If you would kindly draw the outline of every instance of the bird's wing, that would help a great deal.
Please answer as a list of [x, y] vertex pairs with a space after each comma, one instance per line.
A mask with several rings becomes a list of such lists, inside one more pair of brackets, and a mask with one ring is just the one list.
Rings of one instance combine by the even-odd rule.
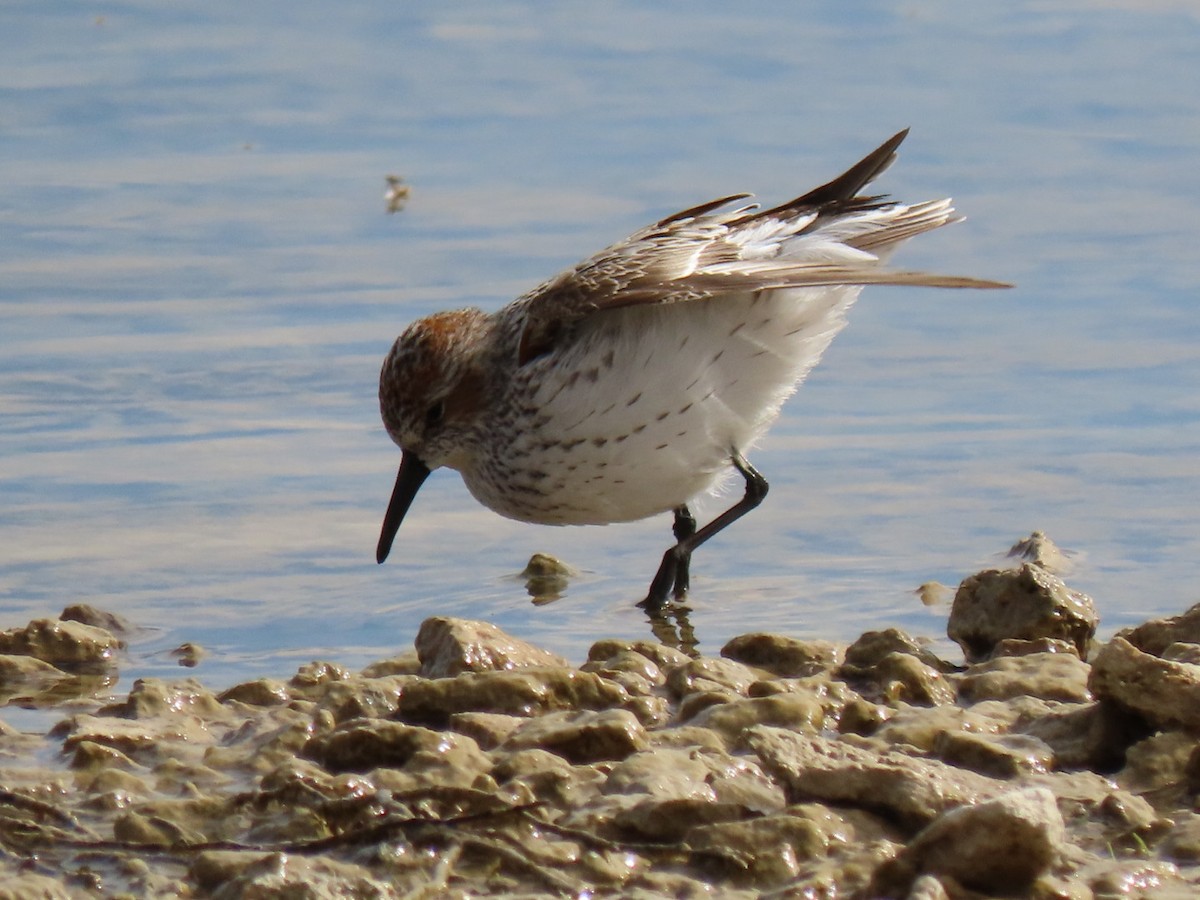
[[907, 129], [894, 136], [839, 177], [777, 207], [761, 211], [755, 203], [727, 209], [750, 194], [731, 195], [668, 216], [544, 283], [525, 297], [526, 317], [518, 351], [521, 365], [568, 342], [577, 323], [591, 316], [628, 306], [685, 302], [731, 293], [844, 284], [891, 284], [957, 288], [1007, 287], [999, 282], [885, 268], [880, 261], [895, 245], [915, 235], [957, 220], [948, 199], [906, 206], [875, 196], [860, 196], [858, 192], [890, 165]]

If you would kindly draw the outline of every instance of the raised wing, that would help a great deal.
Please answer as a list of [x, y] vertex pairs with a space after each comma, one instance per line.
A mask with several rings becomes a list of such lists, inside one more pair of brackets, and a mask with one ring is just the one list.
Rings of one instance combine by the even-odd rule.
[[527, 317], [520, 344], [519, 361], [522, 365], [569, 340], [575, 324], [589, 316], [633, 305], [678, 303], [734, 293], [840, 284], [885, 284], [959, 288], [1008, 288], [1001, 282], [885, 268], [882, 261], [901, 241], [957, 220], [948, 199], [906, 206], [879, 196], [862, 196], [858, 193], [894, 161], [896, 149], [907, 134], [907, 129], [895, 135], [839, 177], [784, 204], [762, 211], [756, 203], [719, 211], [751, 196], [747, 194], [730, 195], [668, 216], [550, 280], [527, 296]]

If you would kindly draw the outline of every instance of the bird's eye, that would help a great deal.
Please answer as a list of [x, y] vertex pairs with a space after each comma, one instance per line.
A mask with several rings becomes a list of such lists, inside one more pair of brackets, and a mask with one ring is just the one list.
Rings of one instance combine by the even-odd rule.
[[425, 424], [427, 428], [438, 425], [443, 419], [445, 411], [445, 405], [443, 401], [438, 401], [430, 406], [427, 410], [425, 416]]

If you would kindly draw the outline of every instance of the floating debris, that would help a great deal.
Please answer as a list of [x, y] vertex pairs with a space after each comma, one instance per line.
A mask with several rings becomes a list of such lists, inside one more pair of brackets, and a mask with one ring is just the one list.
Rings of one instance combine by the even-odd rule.
[[192, 668], [196, 666], [207, 653], [200, 645], [190, 642], [186, 642], [170, 651], [170, 655], [175, 658], [180, 666]]
[[388, 186], [384, 196], [387, 206], [387, 213], [393, 214], [402, 210], [408, 201], [410, 194], [410, 187], [404, 183], [404, 178], [389, 174], [385, 179]]

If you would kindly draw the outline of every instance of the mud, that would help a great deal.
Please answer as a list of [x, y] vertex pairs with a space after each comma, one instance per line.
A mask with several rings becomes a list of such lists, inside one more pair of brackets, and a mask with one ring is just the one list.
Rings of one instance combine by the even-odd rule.
[[959, 587], [949, 622], [968, 663], [939, 659], [918, 640], [894, 629], [866, 634], [849, 646], [761, 633], [736, 637], [715, 657], [695, 657], [652, 641], [600, 640], [578, 667], [484, 623], [437, 617], [424, 622], [412, 653], [351, 672], [334, 662], [313, 662], [289, 676], [251, 681], [216, 694], [192, 678], [140, 680], [124, 697], [109, 697], [127, 624], [94, 609], [0, 633], [0, 696], [6, 704], [58, 709], [62, 718], [44, 734], [0, 728], [0, 897], [210, 896], [218, 898], [552, 896], [712, 897], [1192, 897], [1200, 890], [1200, 703], [1200, 608], [1138, 626], [1095, 646], [1096, 604], [1063, 583], [1038, 535], [1009, 568], [975, 573]]

